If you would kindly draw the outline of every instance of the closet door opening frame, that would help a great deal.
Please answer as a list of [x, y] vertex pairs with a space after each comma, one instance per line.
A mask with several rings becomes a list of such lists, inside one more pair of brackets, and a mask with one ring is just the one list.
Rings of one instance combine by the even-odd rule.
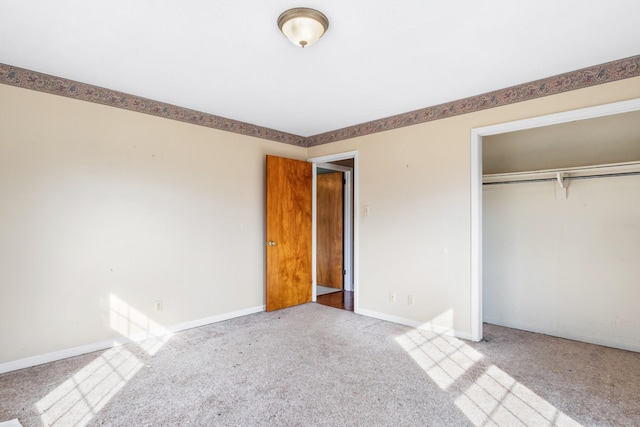
[[482, 275], [482, 196], [483, 175], [482, 154], [482, 138], [486, 136], [552, 125], [574, 121], [594, 118], [640, 110], [640, 98], [602, 105], [542, 116], [471, 129], [471, 136], [471, 250], [471, 339], [476, 342], [481, 340], [483, 336], [482, 325], [483, 319], [482, 300], [483, 296]]

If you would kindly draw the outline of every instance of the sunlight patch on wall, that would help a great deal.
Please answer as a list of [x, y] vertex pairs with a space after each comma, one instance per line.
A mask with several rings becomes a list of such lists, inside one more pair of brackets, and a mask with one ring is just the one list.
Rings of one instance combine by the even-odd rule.
[[[45, 426], [84, 426], [111, 400], [145, 364], [125, 347], [118, 345], [106, 351], [40, 400], [36, 405]], [[138, 347], [153, 356], [173, 336], [170, 332], [113, 294], [109, 298], [109, 327], [128, 339], [135, 342]]]
[[430, 330], [448, 335], [455, 336], [455, 331], [454, 327], [455, 317], [453, 309], [449, 309], [438, 315], [432, 318], [430, 324], [433, 325], [437, 325], [437, 329], [431, 328], [426, 328], [426, 330]]
[[442, 390], [447, 391], [457, 406], [475, 426], [497, 425], [502, 426], [562, 426], [573, 427], [581, 425], [575, 421], [538, 395], [497, 367], [484, 361], [483, 355], [460, 340], [456, 338], [416, 329], [395, 338], [398, 343]]
[[111, 329], [128, 338], [133, 341], [138, 342], [141, 348], [146, 351], [149, 355], [153, 355], [171, 338], [172, 333], [127, 303], [111, 293], [109, 300], [109, 324]]
[[44, 425], [51, 426], [85, 426], [133, 376], [137, 373], [144, 364], [130, 352], [122, 347], [116, 347], [105, 352], [43, 398], [36, 405]]

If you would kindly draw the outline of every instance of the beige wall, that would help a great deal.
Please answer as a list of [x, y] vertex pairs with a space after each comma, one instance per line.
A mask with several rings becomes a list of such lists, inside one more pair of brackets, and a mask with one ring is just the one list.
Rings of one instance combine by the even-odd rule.
[[[470, 304], [471, 292], [470, 248], [471, 244], [470, 133], [473, 128], [640, 97], [640, 77], [608, 84], [395, 130], [310, 148], [309, 158], [354, 150], [359, 152], [359, 268], [359, 306], [364, 313], [406, 321], [410, 324], [424, 324], [437, 330], [452, 330], [460, 336], [467, 337], [471, 334]], [[389, 302], [389, 292], [397, 292], [397, 303]], [[408, 294], [416, 296], [414, 307], [407, 304]], [[365, 205], [370, 205], [370, 215], [365, 217], [362, 212]]]
[[[264, 156], [270, 154], [305, 159], [305, 149], [51, 95], [0, 85], [0, 334], [0, 363], [106, 340], [157, 326], [168, 326], [264, 305]], [[163, 312], [155, 312], [154, 301], [163, 300]]]
[[[296, 158], [314, 157], [359, 149], [359, 306], [369, 313], [450, 329], [465, 337], [470, 330], [470, 130], [475, 127], [632, 98], [640, 96], [640, 77], [518, 104], [315, 147], [308, 150], [41, 93], [0, 85], [0, 318], [0, 363], [104, 340], [156, 324], [166, 326], [264, 305], [264, 154], [271, 154]], [[165, 301], [162, 313], [152, 309], [156, 299]], [[409, 293], [417, 298], [413, 308], [405, 303]], [[396, 304], [388, 301], [391, 290], [399, 295]], [[362, 206], [370, 205], [371, 216], [362, 216]]]

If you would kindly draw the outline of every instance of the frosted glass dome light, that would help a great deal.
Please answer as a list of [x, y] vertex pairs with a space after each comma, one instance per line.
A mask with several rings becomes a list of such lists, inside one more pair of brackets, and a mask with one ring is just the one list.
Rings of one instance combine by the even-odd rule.
[[311, 45], [321, 38], [328, 28], [329, 24], [326, 16], [320, 12], [316, 10], [308, 8], [294, 8], [286, 11], [281, 14], [278, 19], [278, 26], [284, 35], [294, 44], [303, 48]]

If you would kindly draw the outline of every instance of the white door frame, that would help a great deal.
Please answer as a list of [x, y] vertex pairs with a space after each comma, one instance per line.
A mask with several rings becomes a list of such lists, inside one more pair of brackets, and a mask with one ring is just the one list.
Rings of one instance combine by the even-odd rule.
[[[317, 258], [316, 250], [317, 234], [316, 190], [317, 168], [322, 164], [341, 160], [354, 159], [354, 165], [352, 174], [353, 198], [353, 204], [352, 208], [354, 213], [353, 218], [353, 263], [351, 271], [354, 295], [354, 312], [359, 313], [358, 292], [358, 214], [358, 151], [351, 151], [313, 158], [309, 158], [307, 161], [313, 163], [312, 174], [312, 191], [313, 195], [312, 200], [312, 301], [316, 301], [316, 286], [317, 282], [316, 269]], [[327, 168], [323, 165], [322, 168]], [[351, 199], [348, 203], [351, 204]]]
[[483, 315], [482, 306], [482, 168], [482, 137], [487, 136], [557, 124], [606, 116], [640, 110], [640, 98], [630, 100], [536, 117], [471, 129], [471, 340], [480, 341], [483, 335], [482, 330]]
[[353, 183], [352, 185], [353, 168], [329, 163], [315, 163], [316, 174], [318, 168], [328, 170], [332, 170], [343, 173], [343, 177], [345, 182], [343, 196], [343, 261], [345, 273], [343, 277], [343, 289], [347, 291], [353, 291], [353, 259], [352, 255], [353, 245], [352, 221], [353, 215], [352, 196], [351, 198]]

